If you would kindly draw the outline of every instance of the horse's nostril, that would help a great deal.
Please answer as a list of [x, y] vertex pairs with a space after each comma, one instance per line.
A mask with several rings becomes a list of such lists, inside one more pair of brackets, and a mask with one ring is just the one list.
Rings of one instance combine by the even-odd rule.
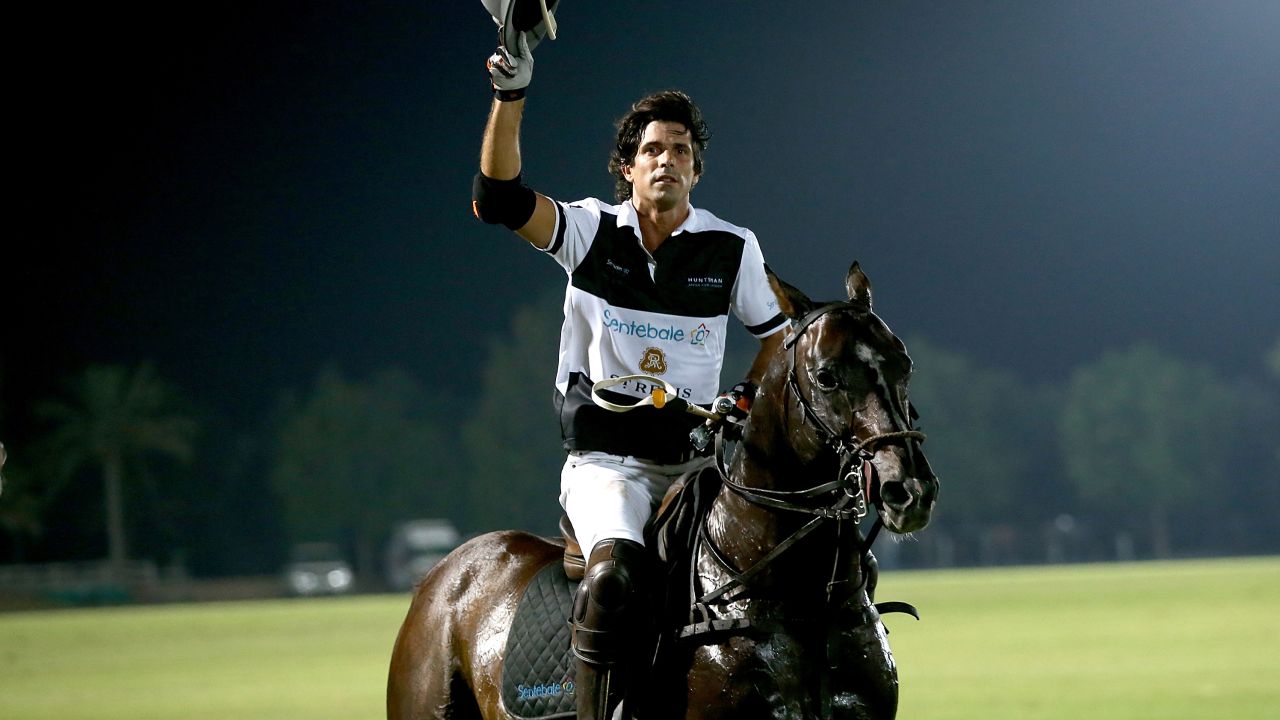
[[909, 505], [912, 499], [905, 482], [900, 481], [884, 482], [880, 489], [881, 497], [885, 504], [898, 508], [904, 508]]

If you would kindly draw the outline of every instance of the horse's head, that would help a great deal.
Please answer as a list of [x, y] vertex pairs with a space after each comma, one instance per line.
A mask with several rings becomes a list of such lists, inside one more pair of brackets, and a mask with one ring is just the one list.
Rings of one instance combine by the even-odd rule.
[[834, 452], [843, 472], [850, 471], [863, 478], [870, 496], [887, 528], [901, 534], [921, 529], [928, 523], [938, 493], [938, 481], [919, 446], [924, 436], [913, 428], [915, 414], [907, 396], [912, 364], [904, 344], [872, 310], [871, 285], [856, 261], [846, 276], [847, 301], [814, 304], [806, 295], [770, 274], [782, 310], [791, 320], [791, 330], [780, 359], [773, 366], [771, 379], [784, 386], [786, 429], [791, 444], [802, 461], [815, 462]]

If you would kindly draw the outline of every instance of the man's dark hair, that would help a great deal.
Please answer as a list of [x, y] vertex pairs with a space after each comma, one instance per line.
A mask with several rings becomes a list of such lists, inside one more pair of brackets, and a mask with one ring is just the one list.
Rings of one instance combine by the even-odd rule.
[[619, 120], [615, 145], [608, 164], [609, 170], [615, 177], [615, 197], [619, 203], [631, 198], [632, 186], [623, 176], [622, 168], [631, 164], [637, 153], [644, 130], [651, 122], [658, 121], [676, 122], [684, 125], [690, 132], [694, 158], [694, 172], [701, 175], [703, 167], [702, 156], [710, 139], [710, 132], [699, 109], [692, 99], [682, 91], [668, 90], [649, 95], [633, 104], [630, 112]]

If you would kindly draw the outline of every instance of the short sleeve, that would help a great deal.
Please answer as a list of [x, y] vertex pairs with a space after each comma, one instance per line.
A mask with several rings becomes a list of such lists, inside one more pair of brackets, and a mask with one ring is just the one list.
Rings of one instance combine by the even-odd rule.
[[554, 200], [557, 211], [557, 220], [552, 242], [542, 251], [551, 256], [570, 274], [586, 255], [597, 233], [601, 219], [602, 204], [593, 197], [573, 203], [564, 203]]
[[752, 334], [759, 338], [764, 338], [782, 329], [786, 323], [786, 317], [781, 313], [777, 299], [768, 281], [762, 252], [754, 233], [747, 231], [741, 259], [733, 291], [732, 308], [735, 315]]

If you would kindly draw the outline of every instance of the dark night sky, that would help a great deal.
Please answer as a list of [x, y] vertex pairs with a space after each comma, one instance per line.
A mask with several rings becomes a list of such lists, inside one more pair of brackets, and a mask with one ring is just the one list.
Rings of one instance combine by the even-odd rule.
[[[612, 194], [605, 165], [614, 119], [644, 92], [679, 86], [699, 100], [715, 134], [694, 202], [757, 232], [772, 267], [814, 296], [835, 296], [849, 261], [858, 257], [876, 285], [878, 310], [903, 336], [920, 336], [1031, 380], [1060, 381], [1072, 367], [1141, 339], [1230, 376], [1255, 374], [1280, 333], [1280, 5], [1266, 0], [1185, 1], [692, 3], [567, 1], [560, 12], [561, 38], [538, 47], [524, 134], [526, 180], [559, 200]], [[490, 96], [483, 64], [497, 36], [479, 1], [414, 3], [296, 2], [187, 7], [170, 3], [25, 11], [10, 19], [11, 147], [18, 160], [10, 202], [18, 218], [2, 253], [4, 426], [23, 422], [29, 402], [85, 362], [156, 362], [161, 372], [222, 413], [244, 420], [270, 407], [280, 386], [302, 386], [328, 360], [356, 374], [396, 364], [465, 395], [491, 334], [506, 329], [511, 308], [563, 283], [560, 269], [507, 233], [471, 219], [468, 194]]]

